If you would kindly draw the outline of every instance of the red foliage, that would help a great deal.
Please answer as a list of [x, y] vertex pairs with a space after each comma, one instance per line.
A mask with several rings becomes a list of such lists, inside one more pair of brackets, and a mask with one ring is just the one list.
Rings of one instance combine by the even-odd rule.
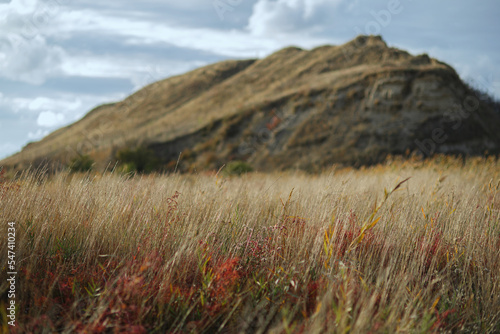
[[269, 123], [266, 124], [267, 129], [271, 131], [277, 127], [282, 121], [278, 116], [274, 115]]
[[237, 269], [239, 258], [229, 258], [212, 268], [214, 276], [209, 293], [209, 297], [208, 310], [211, 315], [215, 315], [221, 311], [226, 306], [233, 295], [240, 278], [240, 274]]
[[309, 317], [314, 314], [315, 311], [317, 306], [317, 302], [318, 292], [320, 285], [318, 281], [310, 281], [307, 286], [306, 307], [306, 315]]
[[[271, 236], [261, 232], [255, 235], [252, 232], [247, 238], [246, 244], [244, 246], [244, 253], [247, 258], [247, 270], [252, 271], [256, 270], [261, 267], [271, 258], [280, 251], [280, 247], [274, 242]], [[275, 230], [276, 226], [271, 229]]]
[[[52, 332], [56, 332], [56, 328], [66, 327], [72, 324], [72, 319], [75, 315], [84, 316], [77, 312], [84, 310], [92, 300], [88, 298], [87, 288], [91, 286], [103, 287], [111, 275], [110, 271], [117, 265], [115, 261], [105, 261], [99, 265], [95, 264], [85, 264], [73, 265], [65, 262], [57, 251], [52, 257], [41, 258], [37, 265], [36, 271], [31, 271], [24, 268], [20, 268], [22, 280], [21, 285], [25, 287], [29, 294], [23, 296], [23, 304], [26, 309], [20, 316], [19, 321], [24, 324], [22, 332], [40, 332], [37, 328], [51, 329]], [[44, 316], [31, 319], [26, 313], [30, 307], [34, 307], [40, 312], [51, 315], [50, 317]]]
[[100, 298], [106, 309], [101, 312], [99, 317], [90, 323], [87, 324], [79, 323], [80, 332], [103, 332], [107, 331], [111, 328], [116, 331], [122, 333], [147, 333], [147, 328], [139, 324], [143, 321], [143, 319], [151, 310], [153, 306], [149, 302], [152, 298], [160, 293], [161, 279], [161, 270], [164, 260], [159, 252], [151, 252], [143, 257], [136, 257], [122, 266], [121, 271], [116, 279], [108, 280], [103, 294]]
[[240, 278], [240, 274], [236, 268], [239, 262], [240, 258], [229, 258], [214, 268], [214, 280], [213, 285], [212, 296], [217, 298], [226, 299], [233, 289]]
[[[435, 269], [440, 270], [446, 265], [446, 249], [445, 249], [441, 232], [436, 232], [432, 229], [431, 234], [429, 237], [423, 236], [417, 239], [417, 249], [424, 254], [424, 266], [423, 270], [425, 274], [430, 271]], [[435, 267], [432, 266], [433, 262], [435, 263]]]
[[[352, 242], [358, 237], [361, 232], [361, 227], [358, 223], [358, 219], [355, 213], [351, 210], [347, 221], [344, 226], [342, 231], [338, 235], [336, 239], [337, 249], [337, 258], [342, 258], [345, 254]], [[370, 233], [368, 231], [367, 235]]]
[[436, 332], [440, 332], [446, 328], [448, 325], [449, 327], [448, 321], [448, 317], [452, 314], [456, 312], [455, 308], [450, 310], [447, 310], [440, 314], [436, 309], [435, 312], [436, 316], [436, 320], [430, 330]]
[[283, 221], [283, 225], [282, 225], [285, 237], [301, 237], [305, 231], [306, 224], [306, 220], [304, 218], [291, 216], [285, 216]]

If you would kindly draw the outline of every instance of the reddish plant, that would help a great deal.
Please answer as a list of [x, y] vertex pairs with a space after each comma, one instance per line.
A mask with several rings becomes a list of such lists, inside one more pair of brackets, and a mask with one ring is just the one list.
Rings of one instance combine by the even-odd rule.
[[357, 238], [361, 231], [361, 228], [358, 223], [358, 219], [355, 213], [351, 209], [349, 215], [349, 216], [342, 230], [335, 239], [335, 243], [337, 244], [337, 258], [343, 258], [346, 252], [353, 241], [353, 240]]
[[[441, 232], [437, 232], [431, 231], [431, 236], [427, 238], [424, 235], [417, 239], [418, 248], [424, 255], [424, 274], [434, 269], [441, 270], [446, 264], [446, 253]], [[433, 263], [435, 263], [435, 267], [433, 269]]]
[[448, 317], [457, 311], [454, 309], [450, 309], [452, 310], [447, 310], [441, 313], [439, 313], [436, 309], [435, 312], [436, 316], [436, 320], [430, 329], [432, 331], [437, 332], [441, 332], [441, 331], [446, 329], [450, 324], [448, 322]]
[[306, 224], [306, 220], [304, 218], [293, 216], [285, 216], [283, 220], [283, 228], [285, 235], [285, 237], [298, 237], [302, 236], [305, 231]]
[[313, 281], [308, 283], [307, 287], [306, 304], [306, 315], [309, 317], [314, 314], [315, 311], [317, 306], [317, 299], [319, 291], [320, 285], [321, 284], [317, 281]]
[[232, 292], [231, 290], [239, 280], [240, 274], [237, 269], [240, 259], [238, 258], [228, 258], [215, 268], [214, 269], [215, 276], [214, 279], [214, 288], [213, 293], [217, 296], [227, 296], [228, 293]]
[[282, 120], [278, 116], [274, 115], [269, 123], [266, 124], [267, 129], [271, 131], [277, 127], [281, 122]]
[[213, 267], [213, 280], [210, 289], [210, 313], [215, 314], [220, 311], [231, 297], [232, 296], [240, 278], [240, 274], [237, 268], [239, 262], [239, 258], [229, 258]]

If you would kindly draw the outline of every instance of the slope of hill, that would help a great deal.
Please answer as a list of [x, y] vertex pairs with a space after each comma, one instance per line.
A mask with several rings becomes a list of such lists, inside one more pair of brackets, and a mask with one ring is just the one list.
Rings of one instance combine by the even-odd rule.
[[380, 162], [386, 155], [417, 151], [429, 156], [435, 152], [474, 155], [500, 152], [500, 117], [497, 104], [467, 87], [451, 67], [426, 55], [413, 56], [406, 52], [389, 46], [378, 36], [361, 36], [341, 46], [322, 46], [309, 51], [293, 47], [283, 49], [263, 59], [220, 62], [151, 84], [120, 102], [97, 107], [79, 121], [56, 131], [40, 141], [26, 146], [22, 151], [4, 160], [0, 164], [20, 169], [43, 161], [64, 164], [78, 154], [88, 154], [97, 161], [98, 169], [115, 160], [116, 152], [126, 147], [140, 146], [152, 149], [167, 169], [174, 166], [183, 152], [177, 168], [183, 171], [218, 167], [231, 160], [245, 160], [260, 170], [298, 168], [313, 171], [327, 167], [334, 163], [360, 165]]

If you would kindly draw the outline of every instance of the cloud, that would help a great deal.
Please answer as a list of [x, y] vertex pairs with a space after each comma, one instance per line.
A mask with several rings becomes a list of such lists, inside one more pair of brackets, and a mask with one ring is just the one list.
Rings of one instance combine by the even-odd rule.
[[28, 109], [37, 111], [38, 110], [45, 110], [49, 109], [54, 110], [59, 110], [63, 112], [70, 112], [79, 109], [82, 105], [81, 99], [77, 98], [73, 100], [65, 99], [57, 99], [45, 97], [38, 97], [30, 101], [28, 105]]
[[47, 42], [44, 32], [49, 23], [54, 20], [58, 13], [60, 5], [53, 1], [45, 3], [34, 0], [14, 0], [9, 4], [0, 4], [0, 76], [12, 80], [38, 85], [44, 83], [47, 78], [60, 74], [59, 65], [66, 52], [60, 47]]
[[19, 37], [15, 38], [9, 38], [4, 36], [0, 36], [0, 76], [11, 80], [24, 82], [36, 85], [43, 84], [48, 77], [56, 76], [60, 74], [60, 64], [64, 56], [64, 51], [59, 46], [49, 46], [41, 36], [37, 36], [29, 41], [19, 41]]
[[65, 58], [61, 65], [62, 70], [66, 76], [108, 79], [112, 78], [119, 79], [127, 79], [132, 83], [134, 90], [142, 87], [148, 84], [165, 78], [174, 75], [184, 73], [190, 70], [207, 64], [208, 63], [200, 60], [185, 61], [179, 60], [157, 59], [149, 59], [145, 56], [139, 57], [131, 57], [127, 55], [105, 55], [101, 56], [95, 55], [72, 55]]
[[[143, 46], [150, 48], [154, 46], [166, 45], [187, 50], [195, 50], [230, 58], [242, 58], [255, 57], [256, 54], [267, 55], [285, 46], [292, 44], [299, 44], [304, 47], [310, 47], [332, 41], [321, 37], [316, 37], [309, 35], [295, 35], [285, 39], [280, 36], [269, 35], [265, 36], [254, 36], [247, 30], [232, 29], [228, 30], [222, 30], [209, 27], [199, 28], [182, 26], [165, 22], [148, 21], [138, 17], [121, 16], [117, 13], [97, 12], [90, 10], [81, 10], [79, 11], [72, 11], [57, 17], [58, 24], [51, 27], [45, 32], [55, 39], [61, 38], [61, 31], [71, 35], [79, 34], [108, 36], [126, 45]], [[310, 13], [316, 13], [316, 1], [325, 2], [326, 0], [311, 0]], [[90, 54], [71, 54], [70, 58], [86, 57]], [[115, 56], [119, 59], [112, 59], [117, 63], [126, 58]], [[64, 70], [67, 74], [69, 66], [63, 65]], [[332, 7], [329, 1], [327, 7]], [[100, 55], [101, 59], [109, 55], [104, 56]]]
[[28, 132], [28, 139], [31, 140], [38, 140], [44, 137], [49, 134], [50, 131], [49, 130], [37, 129], [37, 131], [33, 132]]
[[46, 127], [54, 127], [63, 123], [65, 118], [64, 114], [60, 113], [55, 113], [51, 111], [44, 111], [39, 114], [39, 115], [37, 119], [37, 123], [39, 126]]
[[[148, 70], [144, 71], [148, 58], [147, 54], [134, 54], [94, 48], [87, 48], [88, 42], [84, 38], [99, 39], [102, 35], [116, 42], [114, 46], [119, 45], [138, 48], [145, 47], [149, 49], [168, 46], [173, 50], [181, 50], [185, 53], [194, 50], [200, 55], [195, 59], [175, 59], [153, 57], [149, 63], [154, 62], [155, 66], [171, 69], [161, 72], [155, 79], [181, 73], [206, 64], [207, 54], [211, 57], [238, 58], [262, 57], [291, 44], [299, 44], [305, 48], [329, 42], [326, 38], [315, 38], [307, 35], [284, 39], [278, 36], [253, 36], [249, 30], [222, 30], [209, 27], [199, 28], [151, 20], [146, 16], [131, 12], [116, 10], [101, 11], [79, 8], [74, 10], [70, 7], [50, 7], [44, 2], [32, 0], [28, 1], [14, 0], [7, 10], [0, 5], [0, 18], [6, 18], [0, 25], [0, 77], [41, 86], [48, 78], [73, 76], [107, 78], [127, 78], [131, 80], [135, 88], [141, 87], [145, 76], [149, 76]], [[270, 19], [280, 15], [283, 6], [291, 8], [298, 20], [313, 21], [318, 8], [325, 8], [332, 5], [326, 0], [278, 0], [280, 5], [270, 12]], [[261, 7], [269, 2], [260, 0]], [[285, 24], [286, 20], [283, 16], [281, 23]], [[71, 46], [65, 45], [71, 40]]]
[[22, 112], [25, 114], [34, 112], [38, 114], [40, 111], [55, 110], [64, 113], [71, 113], [82, 108], [83, 104], [80, 97], [73, 96], [59, 97], [55, 98], [40, 96], [34, 98], [18, 97], [12, 98], [0, 95], [0, 107], [11, 109], [15, 113]]
[[[103, 34], [112, 36], [124, 43], [138, 46], [168, 43], [173, 46], [190, 49], [206, 51], [229, 57], [247, 57], [257, 49], [273, 49], [277, 44], [272, 40], [248, 38], [248, 33], [234, 30], [229, 32], [208, 28], [196, 28], [176, 26], [163, 22], [152, 22], [113, 15], [108, 15], [87, 10], [88, 11], [71, 12], [60, 18], [59, 28], [67, 32], [84, 32], [88, 34]], [[56, 35], [56, 30], [50, 33]]]
[[319, 26], [325, 22], [318, 22], [318, 18], [322, 12], [334, 10], [343, 0], [279, 0], [275, 1], [267, 0], [259, 0], [254, 6], [247, 28], [253, 35], [261, 36], [277, 34], [281, 33], [302, 32], [310, 30], [318, 30]]

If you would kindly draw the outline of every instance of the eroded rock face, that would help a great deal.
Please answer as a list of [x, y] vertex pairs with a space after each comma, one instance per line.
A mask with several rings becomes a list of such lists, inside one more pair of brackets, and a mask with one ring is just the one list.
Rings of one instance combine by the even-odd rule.
[[354, 165], [370, 164], [382, 161], [389, 154], [395, 155], [415, 151], [425, 156], [440, 153], [473, 155], [498, 152], [500, 140], [498, 135], [499, 121], [498, 112], [465, 87], [451, 69], [433, 67], [421, 69], [399, 67], [372, 72], [345, 86], [325, 86], [313, 89], [304, 95], [298, 94], [275, 105], [265, 106], [241, 119], [229, 119], [225, 121], [233, 127], [245, 129], [228, 138], [221, 129], [219, 136], [226, 139], [222, 142], [234, 148], [229, 153], [224, 151], [229, 146], [218, 144], [213, 150], [224, 157], [229, 155], [233, 158], [247, 160], [261, 170], [297, 168], [314, 171], [318, 171], [335, 163]]
[[[500, 152], [500, 115], [497, 104], [467, 87], [451, 67], [425, 55], [413, 56], [404, 51], [388, 47], [379, 36], [361, 36], [346, 44], [339, 46], [324, 46], [308, 51], [292, 47], [281, 50], [262, 60], [231, 61], [215, 64], [150, 85], [121, 102], [96, 109], [74, 124], [59, 130], [3, 162], [7, 164], [20, 166], [42, 158], [61, 162], [75, 152], [90, 153], [103, 167], [113, 160], [115, 151], [127, 146], [142, 145], [154, 150], [165, 166], [174, 163], [182, 171], [217, 168], [231, 159], [247, 160], [259, 170], [268, 170], [296, 168], [317, 171], [336, 163], [352, 165], [372, 164], [383, 160], [387, 154], [401, 154], [413, 150], [425, 156], [440, 153], [475, 155]], [[178, 165], [179, 152], [185, 152]]]

